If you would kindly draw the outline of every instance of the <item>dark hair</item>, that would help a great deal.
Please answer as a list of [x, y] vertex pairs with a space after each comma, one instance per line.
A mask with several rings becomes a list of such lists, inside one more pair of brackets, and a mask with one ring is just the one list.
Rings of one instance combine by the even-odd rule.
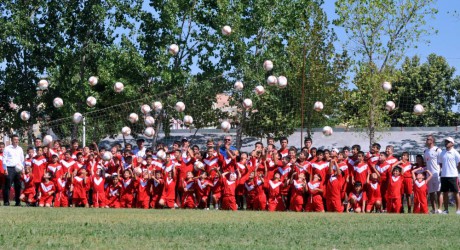
[[11, 139], [16, 138], [20, 139], [18, 138], [20, 137], [16, 134], [13, 134], [11, 137]]
[[255, 145], [261, 145], [263, 148], [263, 143], [261, 142], [256, 142]]
[[380, 154], [386, 156], [384, 157], [388, 157], [388, 154], [385, 152], [380, 152]]
[[295, 151], [297, 154], [297, 148], [293, 146], [291, 146], [288, 151]]
[[312, 138], [310, 137], [305, 137], [304, 142], [310, 141], [311, 142], [312, 142]]
[[319, 155], [321, 154], [324, 155], [324, 151], [322, 150], [317, 150], [316, 154]]
[[393, 172], [397, 170], [400, 172], [402, 172], [402, 168], [399, 166], [395, 166], [392, 171]]
[[72, 141], [71, 139], [71, 144], [78, 143], [79, 143], [77, 139], [73, 139]]
[[406, 151], [405, 151], [400, 155], [402, 156], [407, 155], [407, 157], [409, 157], [409, 153]]
[[[34, 149], [33, 147], [29, 147], [28, 146], [27, 151], [31, 150], [35, 150]], [[37, 147], [37, 150], [40, 148], [42, 147]]]
[[362, 151], [360, 151], [356, 154], [359, 155], [365, 156], [365, 153]]
[[381, 149], [381, 145], [378, 143], [374, 143], [373, 142], [372, 147], [377, 147], [379, 151]]
[[361, 151], [361, 146], [356, 144], [352, 146], [352, 149], [358, 149], [356, 150]]
[[362, 187], [362, 182], [358, 181], [356, 181], [354, 185], [354, 187]]
[[348, 146], [344, 146], [346, 147], [343, 147], [342, 151], [346, 151], [344, 150], [350, 151], [350, 148]]
[[287, 137], [281, 137], [280, 140], [281, 143], [284, 139], [285, 140], [288, 142], [288, 141]]

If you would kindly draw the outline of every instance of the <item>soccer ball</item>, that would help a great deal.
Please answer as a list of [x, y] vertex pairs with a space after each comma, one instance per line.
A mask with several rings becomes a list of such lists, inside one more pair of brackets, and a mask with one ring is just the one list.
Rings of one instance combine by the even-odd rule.
[[119, 93], [123, 91], [124, 87], [123, 83], [119, 82], [117, 82], [114, 84], [114, 88], [115, 92]]
[[256, 86], [254, 90], [255, 91], [257, 95], [261, 95], [266, 92], [265, 91], [265, 90], [263, 86], [259, 85], [260, 86]]
[[153, 126], [155, 122], [155, 120], [152, 116], [149, 116], [145, 117], [145, 118], [144, 122], [147, 127]]
[[278, 80], [278, 87], [281, 88], [285, 88], [287, 85], [287, 78], [284, 76], [279, 76], [277, 80]]
[[110, 161], [113, 157], [112, 153], [107, 151], [107, 152], [104, 153], [102, 157], [103, 160], [106, 161]]
[[23, 165], [19, 163], [19, 165], [18, 163], [15, 167], [16, 172], [22, 172], [24, 168]]
[[92, 77], [89, 77], [88, 81], [91, 86], [95, 86], [98, 82], [98, 78], [94, 76], [90, 76]]
[[131, 129], [129, 127], [125, 126], [126, 127], [123, 127], [121, 131], [123, 135], [127, 136], [131, 134]]
[[385, 106], [386, 110], [391, 111], [395, 109], [395, 103], [392, 101], [387, 101]]
[[38, 84], [38, 88], [41, 90], [46, 90], [48, 88], [49, 84], [47, 80], [43, 79], [41, 80], [40, 80]]
[[73, 122], [77, 124], [81, 122], [83, 117], [81, 113], [77, 112], [75, 114], [74, 112], [73, 118]]
[[424, 113], [425, 112], [424, 108], [421, 104], [417, 104], [415, 105], [413, 110], [416, 115], [420, 115]]
[[185, 109], [185, 104], [182, 102], [177, 102], [175, 106], [176, 111], [179, 112], [183, 112]]
[[22, 111], [20, 114], [20, 118], [24, 121], [26, 121], [30, 119], [30, 112], [26, 111]]
[[314, 103], [314, 110], [319, 112], [323, 110], [324, 106], [322, 102], [318, 101]]
[[51, 135], [46, 135], [43, 139], [43, 145], [46, 146], [50, 144], [53, 140]]
[[153, 127], [149, 127], [145, 128], [145, 129], [143, 134], [147, 137], [152, 137], [155, 133], [155, 131]]
[[389, 92], [392, 88], [392, 86], [390, 82], [385, 82], [387, 81], [383, 82], [382, 87], [384, 91]]
[[232, 30], [230, 26], [227, 25], [223, 27], [221, 31], [223, 35], [227, 36], [231, 34]]
[[136, 123], [139, 119], [138, 115], [135, 113], [131, 113], [129, 116], [128, 120], [132, 123]]
[[149, 105], [145, 104], [141, 106], [141, 111], [143, 114], [147, 114], [151, 111], [151, 107]]
[[200, 161], [196, 161], [194, 164], [194, 170], [196, 171], [200, 171], [204, 170], [204, 164]]
[[333, 131], [333, 130], [330, 126], [326, 126], [322, 129], [324, 130], [322, 131], [325, 136], [329, 136], [332, 135]]
[[184, 124], [188, 126], [192, 124], [193, 122], [193, 118], [189, 115], [185, 115], [183, 120]]
[[267, 79], [267, 84], [271, 86], [273, 86], [277, 84], [278, 82], [278, 80], [276, 76], [271, 75], [271, 77], [270, 75]]
[[244, 99], [243, 102], [243, 107], [247, 109], [250, 109], [252, 106], [252, 100], [250, 99]]
[[271, 71], [273, 68], [273, 62], [269, 60], [265, 60], [267, 61], [264, 61], [263, 66], [264, 70], [267, 71]]
[[235, 82], [234, 86], [235, 90], [239, 90], [238, 91], [242, 90], [244, 86], [242, 82], [240, 81], [236, 81], [238, 82]]
[[89, 107], [94, 107], [96, 105], [96, 101], [97, 102], [95, 97], [91, 96], [87, 98], [86, 103]]
[[136, 167], [135, 169], [134, 167], [134, 174], [138, 175], [142, 174], [142, 169], [140, 167]]
[[228, 121], [224, 121], [221, 123], [221, 127], [223, 131], [228, 132], [230, 130], [231, 126], [231, 125]]
[[61, 98], [57, 97], [58, 98], [54, 98], [53, 102], [53, 106], [56, 108], [61, 108], [63, 105], [63, 100]]
[[178, 54], [179, 50], [179, 46], [176, 44], [171, 44], [168, 49], [169, 53], [174, 56]]
[[166, 159], [166, 152], [163, 150], [159, 150], [156, 154], [157, 158], [162, 159], [162, 160]]
[[156, 112], [157, 112], [161, 111], [163, 107], [161, 102], [157, 101], [156, 100], [153, 104], [153, 107]]

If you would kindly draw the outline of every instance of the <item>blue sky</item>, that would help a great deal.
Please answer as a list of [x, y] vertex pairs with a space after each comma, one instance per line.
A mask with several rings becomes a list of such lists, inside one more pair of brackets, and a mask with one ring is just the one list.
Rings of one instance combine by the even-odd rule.
[[[429, 40], [431, 43], [420, 42], [416, 43], [417, 47], [407, 51], [407, 56], [411, 57], [415, 55], [419, 56], [423, 62], [426, 61], [427, 56], [432, 53], [445, 57], [449, 64], [455, 67], [456, 71], [456, 75], [460, 75], [460, 13], [460, 0], [438, 0], [435, 6], [439, 12], [435, 19], [429, 19], [428, 24], [439, 32], [423, 38], [425, 40]], [[335, 1], [331, 0], [325, 0], [323, 7], [327, 14], [330, 21], [336, 18], [335, 9], [334, 5]], [[347, 40], [347, 36], [342, 28], [338, 27], [332, 25], [340, 41], [339, 43], [342, 44]], [[457, 14], [453, 14], [456, 10]]]

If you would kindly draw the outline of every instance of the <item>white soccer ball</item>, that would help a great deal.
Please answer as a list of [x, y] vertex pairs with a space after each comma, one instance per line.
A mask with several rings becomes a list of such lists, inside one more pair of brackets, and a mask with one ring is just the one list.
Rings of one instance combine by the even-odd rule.
[[22, 164], [17, 164], [15, 167], [16, 172], [22, 172], [24, 168]]
[[121, 131], [123, 135], [127, 136], [131, 134], [131, 129], [129, 127], [125, 126], [126, 127], [123, 127]]
[[112, 153], [107, 151], [103, 154], [102, 159], [105, 161], [110, 161], [113, 157]]
[[162, 159], [162, 160], [166, 159], [166, 152], [163, 150], [159, 150], [156, 154], [157, 158]]
[[223, 121], [221, 124], [221, 126], [222, 130], [226, 132], [230, 130], [231, 128], [231, 124], [227, 121]]
[[386, 110], [391, 111], [395, 109], [395, 103], [392, 101], [387, 101], [385, 106]]
[[382, 87], [384, 91], [389, 92], [392, 88], [392, 86], [390, 82], [386, 82], [386, 81], [382, 83]]
[[179, 46], [176, 44], [171, 44], [168, 49], [169, 53], [174, 56], [178, 54], [179, 50]]
[[421, 104], [417, 104], [415, 105], [413, 110], [416, 115], [420, 115], [424, 113], [425, 112], [424, 108]]
[[287, 79], [285, 76], [279, 76], [277, 80], [278, 80], [278, 87], [281, 88], [285, 88], [287, 85], [288, 84]]
[[323, 110], [324, 106], [322, 102], [320, 101], [318, 101], [314, 103], [314, 110], [319, 112]]
[[271, 75], [271, 77], [270, 75], [267, 79], [267, 84], [271, 86], [273, 86], [277, 84], [278, 82], [278, 80], [276, 76]]
[[326, 126], [322, 129], [324, 130], [322, 131], [325, 136], [329, 136], [332, 135], [333, 131], [333, 130], [330, 126]]
[[200, 171], [204, 170], [205, 165], [200, 161], [196, 161], [194, 164], [194, 170], [196, 171]]
[[138, 175], [142, 174], [142, 169], [140, 167], [136, 167], [135, 169], [134, 167], [134, 174]]
[[119, 82], [117, 82], [114, 84], [114, 88], [115, 92], [119, 93], [123, 91], [124, 87], [123, 83]]
[[261, 95], [265, 93], [265, 90], [263, 86], [259, 85], [260, 86], [256, 86], [254, 90], [257, 95]]
[[146, 128], [145, 129], [143, 134], [147, 137], [151, 137], [154, 136], [155, 132], [154, 128], [152, 127], [148, 127]]
[[177, 102], [175, 106], [176, 111], [179, 112], [183, 112], [185, 109], [185, 104], [182, 102]]
[[77, 124], [81, 122], [83, 117], [81, 113], [77, 112], [75, 114], [74, 112], [73, 118], [73, 122]]
[[46, 135], [43, 139], [43, 145], [46, 146], [50, 144], [53, 140], [52, 136], [50, 135]]
[[128, 120], [132, 123], [136, 123], [139, 119], [138, 115], [135, 113], [131, 113], [129, 116]]
[[184, 124], [188, 126], [192, 124], [193, 124], [193, 120], [192, 116], [188, 115], [185, 115], [183, 120]]
[[273, 68], [273, 62], [269, 60], [265, 60], [263, 64], [263, 67], [265, 71], [271, 71]]
[[95, 86], [98, 82], [98, 78], [94, 76], [90, 76], [92, 77], [89, 77], [88, 81], [91, 86]]
[[154, 125], [155, 121], [155, 119], [151, 116], [146, 116], [144, 122], [147, 127], [150, 127]]
[[239, 90], [238, 91], [242, 90], [244, 86], [242, 82], [240, 81], [236, 81], [234, 85], [235, 90]]
[[141, 106], [141, 111], [143, 114], [147, 114], [151, 111], [151, 107], [149, 105], [145, 104]]
[[243, 107], [247, 109], [250, 109], [252, 106], [253, 105], [252, 100], [247, 98], [248, 99], [244, 99], [243, 102]]
[[96, 105], [97, 101], [95, 97], [91, 96], [86, 99], [86, 104], [90, 107], [94, 107]]
[[20, 118], [24, 121], [26, 121], [30, 119], [30, 112], [28, 111], [22, 111], [20, 114]]
[[227, 36], [231, 34], [232, 30], [230, 26], [227, 25], [223, 27], [221, 31], [223, 35]]
[[47, 80], [43, 79], [41, 80], [40, 80], [38, 84], [38, 88], [41, 90], [46, 90], [48, 88], [49, 84], [49, 82]]
[[56, 108], [61, 108], [63, 105], [63, 100], [61, 98], [57, 97], [58, 98], [54, 98], [53, 102], [53, 106]]
[[156, 112], [157, 112], [161, 111], [163, 107], [161, 102], [157, 101], [156, 100], [153, 104], [153, 107]]

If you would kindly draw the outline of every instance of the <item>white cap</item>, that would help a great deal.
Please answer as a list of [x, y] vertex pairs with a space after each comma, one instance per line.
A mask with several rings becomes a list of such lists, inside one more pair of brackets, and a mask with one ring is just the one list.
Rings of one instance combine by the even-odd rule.
[[339, 153], [339, 150], [337, 148], [333, 148], [332, 151], [338, 153]]
[[453, 138], [452, 137], [448, 137], [444, 140], [447, 141], [448, 141], [452, 143], [455, 143]]

